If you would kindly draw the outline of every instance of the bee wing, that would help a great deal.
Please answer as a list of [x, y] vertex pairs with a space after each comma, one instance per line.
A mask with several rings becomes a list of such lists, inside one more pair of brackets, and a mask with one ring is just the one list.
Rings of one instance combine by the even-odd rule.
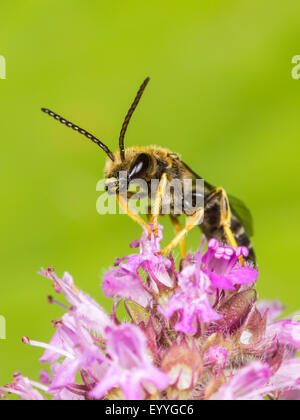
[[230, 207], [232, 212], [240, 221], [243, 225], [246, 231], [246, 232], [249, 236], [253, 236], [253, 221], [252, 216], [249, 210], [244, 204], [241, 200], [229, 194], [228, 199], [229, 197]]
[[[254, 232], [253, 225], [253, 221], [251, 213], [241, 200], [231, 195], [228, 195], [230, 206], [232, 212], [240, 221], [243, 225], [247, 234], [252, 237]], [[185, 162], [181, 161], [186, 168], [186, 169], [190, 171], [196, 179], [201, 179], [201, 177], [188, 166]], [[204, 184], [206, 193], [212, 191], [215, 187], [205, 181]]]

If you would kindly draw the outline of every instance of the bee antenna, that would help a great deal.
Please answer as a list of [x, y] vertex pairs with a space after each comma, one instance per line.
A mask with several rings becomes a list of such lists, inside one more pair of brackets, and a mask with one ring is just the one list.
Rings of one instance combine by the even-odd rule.
[[95, 143], [104, 150], [104, 151], [113, 162], [115, 159], [113, 153], [109, 150], [107, 146], [94, 136], [85, 130], [76, 125], [57, 114], [48, 109], [44, 108], [41, 109], [41, 110], [58, 121], [67, 126], [73, 129], [79, 133], [85, 136], [89, 139]]
[[121, 159], [123, 162], [125, 159], [125, 154], [124, 139], [127, 128], [131, 118], [137, 106], [146, 87], [151, 78], [147, 77], [144, 81], [140, 87], [138, 92], [126, 116], [121, 129], [119, 140], [119, 144]]

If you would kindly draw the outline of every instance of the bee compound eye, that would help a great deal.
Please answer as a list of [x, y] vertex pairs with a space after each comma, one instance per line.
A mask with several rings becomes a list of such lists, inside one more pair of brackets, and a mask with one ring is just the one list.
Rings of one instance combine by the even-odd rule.
[[150, 165], [151, 161], [150, 157], [147, 153], [143, 153], [139, 155], [131, 168], [129, 172], [129, 179], [131, 180], [143, 177], [147, 171]]

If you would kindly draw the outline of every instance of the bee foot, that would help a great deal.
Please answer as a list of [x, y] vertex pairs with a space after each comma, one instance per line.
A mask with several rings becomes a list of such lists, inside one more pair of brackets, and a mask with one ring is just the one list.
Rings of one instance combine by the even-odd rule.
[[158, 228], [154, 228], [154, 235], [156, 238], [160, 235], [159, 234]]

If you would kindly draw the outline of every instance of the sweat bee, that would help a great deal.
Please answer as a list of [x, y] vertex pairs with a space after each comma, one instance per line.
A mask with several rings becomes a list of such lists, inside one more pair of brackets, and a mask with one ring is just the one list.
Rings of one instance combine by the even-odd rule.
[[127, 173], [127, 186], [138, 179], [143, 179], [149, 186], [152, 180], [159, 180], [154, 198], [150, 188], [148, 191], [151, 208], [148, 215], [153, 225], [154, 234], [158, 234], [158, 220], [161, 214], [162, 201], [166, 193], [167, 184], [173, 180], [177, 180], [182, 183], [186, 180], [191, 180], [190, 205], [184, 205], [181, 212], [187, 216], [187, 224], [182, 228], [178, 218], [178, 214], [174, 212], [175, 193], [170, 195], [170, 217], [176, 234], [170, 244], [163, 250], [162, 254], [169, 252], [180, 243], [182, 255], [186, 255], [184, 240], [185, 235], [195, 226], [199, 225], [207, 239], [214, 238], [223, 243], [233, 247], [246, 246], [249, 250], [248, 260], [255, 262], [255, 256], [250, 239], [253, 233], [251, 214], [244, 204], [238, 199], [227, 194], [222, 187], [215, 187], [204, 180], [203, 199], [203, 205], [195, 207], [193, 202], [197, 202], [197, 195], [201, 194], [195, 187], [195, 181], [203, 179], [185, 163], [178, 154], [159, 146], [132, 147], [125, 149], [124, 144], [124, 139], [127, 128], [133, 114], [150, 79], [146, 78], [139, 90], [125, 118], [119, 137], [119, 150], [114, 153], [100, 140], [85, 130], [46, 108], [42, 108], [43, 111], [63, 124], [84, 135], [99, 146], [107, 155], [107, 160], [104, 171], [108, 193], [115, 193], [120, 205], [131, 218], [143, 226], [151, 234], [152, 230], [149, 224], [131, 210], [128, 203], [131, 197], [129, 190], [125, 199], [119, 192], [120, 184], [120, 173]]

